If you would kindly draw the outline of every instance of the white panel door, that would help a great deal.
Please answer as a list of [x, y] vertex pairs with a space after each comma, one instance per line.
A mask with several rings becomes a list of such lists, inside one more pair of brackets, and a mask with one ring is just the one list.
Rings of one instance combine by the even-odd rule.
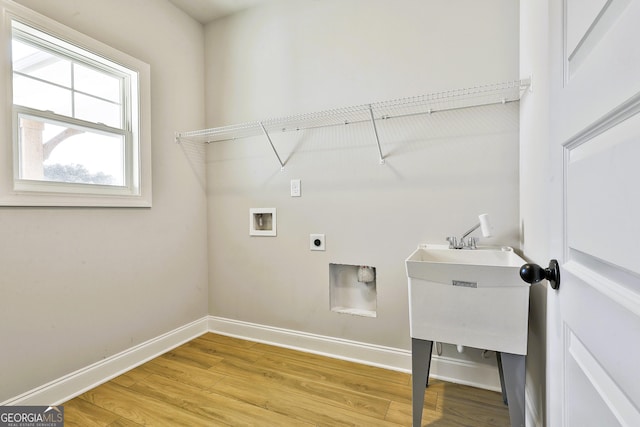
[[550, 0], [551, 126], [552, 195], [548, 200], [554, 234], [558, 238], [551, 246], [561, 263], [561, 284], [557, 291], [549, 289], [547, 305], [548, 326], [547, 405], [549, 427], [561, 426], [582, 427], [640, 426], [640, 0]]

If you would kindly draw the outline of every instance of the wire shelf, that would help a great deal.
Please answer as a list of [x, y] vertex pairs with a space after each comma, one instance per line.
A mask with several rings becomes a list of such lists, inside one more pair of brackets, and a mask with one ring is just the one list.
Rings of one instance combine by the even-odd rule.
[[188, 141], [192, 142], [211, 143], [265, 135], [282, 167], [284, 166], [269, 136], [276, 132], [286, 132], [367, 122], [372, 123], [380, 157], [380, 163], [384, 163], [384, 157], [382, 153], [376, 127], [376, 121], [428, 114], [451, 110], [518, 101], [524, 92], [530, 85], [530, 79], [525, 79], [452, 90], [411, 97], [302, 114], [200, 130], [181, 132], [176, 132], [176, 142]]

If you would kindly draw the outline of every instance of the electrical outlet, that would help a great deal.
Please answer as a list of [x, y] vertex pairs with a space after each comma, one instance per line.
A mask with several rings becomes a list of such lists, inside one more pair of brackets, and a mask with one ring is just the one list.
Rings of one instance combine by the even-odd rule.
[[291, 197], [300, 197], [301, 195], [301, 183], [300, 179], [292, 179], [290, 182], [290, 193]]
[[323, 234], [311, 234], [310, 237], [310, 250], [315, 251], [325, 251], [325, 235]]

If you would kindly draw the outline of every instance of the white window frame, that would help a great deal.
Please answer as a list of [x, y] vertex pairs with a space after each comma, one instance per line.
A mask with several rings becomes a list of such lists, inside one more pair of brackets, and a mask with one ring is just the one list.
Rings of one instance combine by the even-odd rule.
[[[7, 0], [0, 0], [4, 24], [1, 34], [6, 60], [2, 62], [7, 65], [0, 70], [0, 76], [6, 83], [5, 102], [0, 104], [0, 205], [11, 206], [70, 206], [151, 207], [151, 150], [150, 127], [150, 66], [141, 61], [35, 12]], [[59, 122], [71, 126], [81, 126], [95, 131], [108, 130], [113, 133], [113, 128], [109, 129], [71, 118], [44, 111], [13, 105], [13, 74], [10, 49], [13, 31], [13, 23], [22, 30], [21, 26], [29, 27], [48, 35], [49, 41], [60, 46], [69, 52], [99, 63], [104, 58], [120, 67], [122, 74], [126, 76], [132, 71], [132, 78], [124, 77], [130, 97], [124, 101], [125, 115], [131, 120], [126, 123], [122, 132], [125, 138], [125, 186], [70, 183], [21, 179], [19, 174], [18, 117], [22, 115], [41, 120]]]

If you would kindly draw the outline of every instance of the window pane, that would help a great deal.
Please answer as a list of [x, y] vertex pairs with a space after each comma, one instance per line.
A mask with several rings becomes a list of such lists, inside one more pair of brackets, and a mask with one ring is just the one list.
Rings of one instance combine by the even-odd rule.
[[124, 150], [125, 143], [123, 135], [107, 135], [88, 129], [81, 129], [50, 122], [40, 118], [20, 116], [20, 179], [119, 186], [124, 186]]
[[72, 116], [71, 95], [71, 91], [63, 88], [22, 76], [14, 74], [13, 81], [13, 103], [19, 105], [45, 111], [49, 110], [61, 115]]
[[13, 71], [34, 77], [69, 88], [71, 85], [71, 62], [58, 56], [53, 55], [47, 51], [38, 49], [30, 45], [17, 40], [13, 40], [12, 49]]
[[116, 128], [122, 128], [121, 112], [120, 105], [115, 104], [85, 95], [77, 93], [75, 93], [75, 117], [80, 119], [97, 123], [101, 123]]
[[[149, 65], [73, 30], [59, 26], [46, 18], [21, 9], [15, 10], [7, 6], [11, 13], [5, 17], [11, 28], [5, 28], [7, 35], [11, 29], [12, 43], [7, 45], [13, 71], [6, 78], [13, 98], [12, 119], [12, 140], [0, 145], [0, 156], [12, 161], [12, 174], [7, 171], [0, 183], [0, 202], [5, 200], [14, 205], [73, 206], [151, 206], [151, 199], [150, 148], [149, 125]], [[30, 26], [27, 22], [38, 22], [41, 30]], [[14, 183], [6, 182], [12, 175]]]
[[113, 76], [79, 64], [74, 64], [74, 88], [79, 91], [117, 103], [121, 103], [120, 95], [121, 91], [120, 78]]

